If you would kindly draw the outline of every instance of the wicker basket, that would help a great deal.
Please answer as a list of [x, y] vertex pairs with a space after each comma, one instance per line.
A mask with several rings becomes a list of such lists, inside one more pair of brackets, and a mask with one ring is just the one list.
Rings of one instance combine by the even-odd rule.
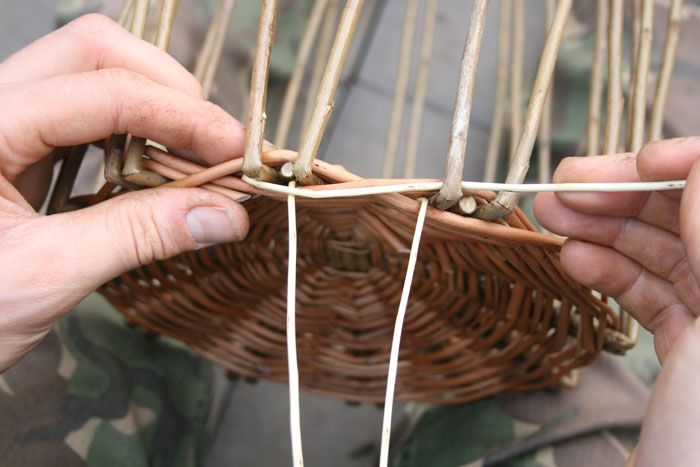
[[[502, 391], [530, 390], [553, 384], [574, 369], [592, 362], [603, 349], [621, 354], [636, 343], [633, 321], [612, 310], [607, 301], [565, 276], [558, 260], [562, 239], [539, 233], [516, 206], [513, 193], [465, 192], [460, 187], [475, 70], [488, 1], [475, 0], [463, 63], [444, 188], [428, 209], [402, 340], [395, 398], [444, 403], [464, 402]], [[333, 96], [363, 1], [348, 0], [298, 155], [264, 144], [266, 86], [277, 1], [264, 0], [253, 70], [245, 158], [206, 168], [151, 147], [135, 137], [125, 149], [126, 136], [115, 136], [105, 146], [107, 184], [96, 195], [67, 200], [84, 148], [76, 148], [67, 159], [54, 194], [54, 211], [94, 203], [127, 190], [170, 182], [179, 186], [200, 186], [243, 201], [252, 221], [248, 238], [240, 243], [214, 246], [136, 269], [104, 285], [99, 291], [129, 319], [156, 332], [182, 340], [210, 360], [246, 376], [287, 382], [286, 312], [288, 243], [285, 196], [258, 188], [242, 180], [241, 176], [271, 181], [294, 179], [317, 190], [393, 184], [408, 180], [366, 180], [314, 158], [333, 106]], [[300, 383], [304, 389], [352, 401], [383, 402], [393, 329], [419, 204], [416, 198], [434, 193], [395, 193], [328, 200], [297, 198], [299, 245], [296, 325]], [[571, 0], [561, 0], [555, 9], [520, 139], [516, 142], [509, 182], [522, 183], [544, 110], [553, 68]], [[609, 30], [605, 14], [598, 19], [598, 31], [609, 31], [610, 66], [608, 112], [605, 148], [618, 149], [622, 117], [621, 80], [622, 1], [612, 1]], [[631, 108], [633, 120], [628, 148], [637, 151], [644, 135], [643, 94], [638, 93]], [[213, 39], [205, 44], [207, 63], [197, 64], [208, 96], [219, 51]], [[478, 218], [468, 217], [445, 210], [467, 195], [476, 199]], [[166, 45], [175, 2], [166, 0], [157, 42]], [[221, 0], [224, 18], [214, 22], [210, 36], [222, 38], [235, 2]], [[311, 14], [317, 30], [324, 11], [339, 2], [318, 1]], [[646, 80], [648, 60], [637, 63], [635, 84]], [[648, 52], [648, 37], [639, 35], [639, 57]], [[597, 152], [600, 141], [589, 131], [588, 150]], [[292, 78], [290, 102], [295, 102], [299, 76]], [[602, 75], [592, 99], [600, 107]], [[592, 104], [588, 122], [599, 121], [599, 110]], [[661, 103], [655, 119], [662, 115], [666, 90], [660, 87]], [[662, 68], [673, 63], [673, 52], [665, 53]], [[303, 40], [300, 62], [309, 59]], [[596, 46], [596, 63], [601, 63], [601, 48]]]
[[[562, 273], [558, 258], [561, 240], [537, 232], [519, 209], [501, 221], [489, 222], [429, 208], [402, 339], [396, 398], [454, 404], [503, 391], [533, 389], [554, 383], [570, 370], [592, 362], [603, 348], [620, 352], [630, 343], [620, 331], [620, 317], [603, 301]], [[326, 200], [297, 198], [299, 246], [296, 324], [301, 388], [351, 401], [380, 402], [384, 399], [391, 338], [419, 202], [400, 193], [366, 197]], [[286, 316], [287, 247], [286, 196], [249, 187], [253, 197], [243, 203], [250, 215], [251, 229], [246, 241], [207, 248], [135, 270], [107, 283], [100, 291], [129, 319], [159, 333], [181, 339], [209, 359], [245, 376], [287, 381]], [[365, 181], [339, 167], [316, 161], [313, 172], [333, 189], [388, 183], [384, 180]], [[149, 153], [161, 162], [148, 167], [181, 178], [168, 163], [193, 172], [201, 169], [152, 149]], [[275, 168], [295, 157], [291, 151], [273, 151], [266, 154], [265, 163]], [[492, 192], [471, 192], [482, 205], [496, 197]], [[216, 182], [231, 187], [233, 176]]]

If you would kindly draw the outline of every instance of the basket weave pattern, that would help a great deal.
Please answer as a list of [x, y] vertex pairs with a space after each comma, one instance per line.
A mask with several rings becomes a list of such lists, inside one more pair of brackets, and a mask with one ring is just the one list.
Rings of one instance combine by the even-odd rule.
[[[563, 274], [558, 259], [560, 240], [538, 233], [519, 210], [502, 221], [487, 222], [429, 208], [402, 338], [396, 398], [453, 404], [508, 390], [528, 390], [554, 383], [571, 369], [590, 363], [603, 348], [607, 334], [620, 328], [619, 317], [602, 301]], [[301, 387], [310, 391], [358, 402], [383, 402], [393, 327], [419, 203], [407, 195], [390, 194], [368, 197], [325, 200], [297, 198], [299, 245], [296, 326]], [[101, 292], [130, 319], [156, 331], [182, 340], [210, 359], [243, 375], [287, 382], [286, 322], [287, 224], [285, 197], [275, 193], [255, 196], [244, 203], [250, 215], [251, 230], [246, 241], [207, 248], [132, 271], [104, 286]], [[329, 184], [363, 182], [343, 169], [317, 161], [313, 172]], [[496, 197], [488, 192], [473, 192], [481, 205]]]

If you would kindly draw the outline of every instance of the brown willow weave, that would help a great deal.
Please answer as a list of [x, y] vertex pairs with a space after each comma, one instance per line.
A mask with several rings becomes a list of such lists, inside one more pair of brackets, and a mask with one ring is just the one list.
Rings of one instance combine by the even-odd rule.
[[[537, 232], [520, 210], [500, 221], [488, 222], [430, 208], [428, 211], [402, 337], [396, 395], [398, 399], [448, 403], [464, 402], [499, 392], [534, 389], [554, 383], [570, 370], [592, 362], [604, 347], [621, 351], [620, 319], [608, 305], [565, 275], [559, 263], [560, 240]], [[419, 202], [401, 193], [323, 200], [297, 197], [298, 237], [297, 305], [296, 318], [300, 386], [306, 390], [351, 401], [380, 402], [384, 399], [393, 325], [400, 298]], [[131, 320], [159, 333], [178, 338], [209, 359], [245, 376], [287, 382], [286, 295], [288, 234], [286, 196], [249, 187], [252, 198], [243, 203], [249, 213], [251, 229], [246, 241], [207, 248], [131, 271], [105, 285], [100, 292]], [[313, 173], [334, 189], [378, 183], [358, 177], [338, 167], [316, 160]], [[273, 151], [266, 154], [265, 164], [276, 167], [295, 158], [291, 151]], [[248, 185], [233, 176], [214, 182], [241, 190]], [[481, 205], [495, 198], [494, 192], [469, 192]], [[176, 179], [183, 176], [162, 165], [148, 166]], [[193, 164], [180, 161], [192, 171]], [[176, 159], [168, 155], [166, 165]]]

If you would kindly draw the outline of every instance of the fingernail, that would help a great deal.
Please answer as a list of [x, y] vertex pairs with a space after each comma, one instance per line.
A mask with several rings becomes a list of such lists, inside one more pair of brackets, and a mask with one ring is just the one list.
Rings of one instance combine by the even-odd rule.
[[189, 211], [186, 217], [188, 229], [200, 248], [215, 244], [234, 241], [239, 241], [243, 239], [243, 235], [234, 219], [232, 213], [226, 209], [214, 207], [198, 207]]

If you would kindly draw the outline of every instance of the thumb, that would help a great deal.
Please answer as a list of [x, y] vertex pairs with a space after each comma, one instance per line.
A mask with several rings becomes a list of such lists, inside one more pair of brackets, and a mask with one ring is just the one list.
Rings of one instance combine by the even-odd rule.
[[126, 194], [83, 210], [35, 219], [34, 233], [35, 245], [39, 246], [34, 258], [52, 258], [49, 267], [49, 290], [58, 282], [63, 290], [55, 290], [55, 297], [62, 297], [64, 303], [74, 304], [101, 285], [124, 272], [151, 262], [168, 258], [183, 252], [218, 243], [243, 240], [248, 230], [247, 211], [239, 204], [222, 196], [200, 189], [175, 189], [162, 188]]
[[224, 197], [199, 189], [170, 189], [162, 188], [127, 194], [80, 211], [43, 217], [0, 197], [0, 310], [0, 373], [17, 361], [51, 329], [58, 319], [96, 288], [116, 276], [140, 265], [167, 258], [182, 252], [215, 243], [242, 240], [248, 231], [247, 213], [242, 206]]

